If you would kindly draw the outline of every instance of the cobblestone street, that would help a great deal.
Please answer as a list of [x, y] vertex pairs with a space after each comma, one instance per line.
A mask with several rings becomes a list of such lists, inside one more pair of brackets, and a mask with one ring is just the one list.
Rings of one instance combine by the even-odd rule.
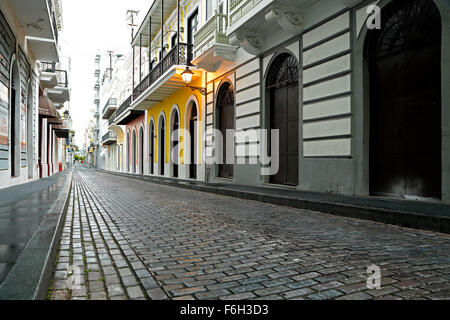
[[[404, 228], [250, 201], [155, 184], [78, 167], [75, 171], [70, 202], [48, 298], [55, 299], [265, 299], [450, 299], [450, 236], [441, 234]], [[381, 289], [371, 290], [367, 288], [367, 268], [373, 263], [381, 268]], [[67, 270], [69, 266], [78, 266], [82, 277], [80, 289], [67, 289]]]

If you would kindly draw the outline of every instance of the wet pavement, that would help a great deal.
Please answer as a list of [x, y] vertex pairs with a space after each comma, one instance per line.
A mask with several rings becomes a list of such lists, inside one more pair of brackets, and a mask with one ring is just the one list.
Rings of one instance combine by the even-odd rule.
[[56, 199], [60, 196], [60, 192], [67, 179], [67, 172], [60, 173], [51, 177], [12, 187], [0, 190], [0, 285], [2, 284], [16, 263], [18, 259], [48, 213], [54, 208]]
[[[404, 228], [369, 221], [341, 217], [305, 210], [296, 209], [157, 184], [100, 172], [91, 169], [79, 168], [74, 174], [73, 188], [49, 295], [49, 299], [187, 299], [375, 299], [450, 299], [450, 235]], [[369, 265], [379, 267], [381, 274], [381, 289], [372, 289], [367, 286]]]

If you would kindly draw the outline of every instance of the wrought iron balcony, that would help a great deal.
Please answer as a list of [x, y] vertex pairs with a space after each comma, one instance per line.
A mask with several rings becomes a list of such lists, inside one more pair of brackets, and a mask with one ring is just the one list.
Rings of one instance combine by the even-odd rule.
[[41, 70], [42, 72], [55, 73], [56, 69], [56, 63], [54, 62], [41, 61]]
[[102, 140], [102, 145], [109, 145], [113, 144], [117, 142], [117, 136], [115, 132], [114, 131], [110, 131], [103, 135]]
[[145, 113], [144, 111], [134, 110], [131, 109], [132, 96], [130, 96], [120, 105], [114, 113], [114, 117], [113, 115], [114, 120], [113, 121], [109, 121], [110, 126], [113, 125], [124, 125], [126, 124]]
[[57, 86], [53, 88], [47, 90], [47, 95], [54, 103], [59, 105], [60, 107], [66, 102], [70, 100], [70, 89], [68, 88], [68, 84], [67, 71], [63, 70], [55, 70], [55, 71], [57, 78]]
[[45, 89], [53, 88], [57, 86], [58, 84], [58, 80], [56, 72], [56, 63], [54, 62], [41, 62], [41, 73], [39, 78], [41, 87]]
[[108, 120], [109, 126], [115, 125], [114, 124], [116, 116], [116, 112], [114, 111]]
[[181, 43], [174, 46], [164, 57], [134, 89], [133, 94], [133, 100], [135, 100], [151, 86], [155, 83], [169, 70], [173, 67], [178, 65], [183, 66], [190, 66], [193, 58], [193, 45], [191, 44]]
[[125, 110], [126, 110], [130, 107], [131, 103], [131, 96], [124, 101], [123, 102], [117, 109], [115, 113], [116, 114], [116, 118], [120, 117]]
[[110, 98], [104, 107], [102, 113], [102, 119], [109, 119], [114, 112], [117, 108], [117, 99], [113, 98]]

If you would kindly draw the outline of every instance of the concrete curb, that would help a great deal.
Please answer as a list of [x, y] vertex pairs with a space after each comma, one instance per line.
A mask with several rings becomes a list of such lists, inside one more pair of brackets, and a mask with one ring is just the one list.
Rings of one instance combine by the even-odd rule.
[[17, 261], [0, 288], [0, 299], [9, 300], [42, 300], [46, 299], [49, 285], [51, 280], [56, 254], [68, 207], [72, 185], [73, 172], [70, 171], [63, 186], [51, 208], [45, 216], [38, 228], [19, 257]]
[[257, 201], [296, 208], [322, 212], [335, 215], [372, 221], [409, 228], [419, 229], [450, 234], [450, 217], [432, 214], [429, 215], [420, 213], [397, 210], [367, 206], [324, 201], [309, 200], [279, 195], [280, 196], [240, 190], [233, 190], [190, 180], [176, 179], [130, 174], [96, 169], [97, 171], [109, 174], [127, 177], [147, 181], [164, 185], [177, 187], [221, 195]]

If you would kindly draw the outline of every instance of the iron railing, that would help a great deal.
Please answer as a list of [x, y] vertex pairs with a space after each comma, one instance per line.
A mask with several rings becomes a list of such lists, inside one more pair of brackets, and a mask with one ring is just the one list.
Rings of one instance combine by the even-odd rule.
[[173, 66], [178, 65], [191, 66], [191, 62], [193, 58], [193, 44], [179, 43], [173, 47], [153, 69], [149, 73], [133, 90], [133, 100], [135, 100], [147, 89], [153, 84], [167, 71]]
[[67, 88], [68, 86], [68, 82], [67, 71], [63, 70], [57, 70], [56, 68], [55, 72], [57, 73], [58, 82], [58, 86], [60, 87], [64, 87]]
[[114, 131], [110, 131], [108, 132], [104, 135], [103, 135], [102, 139], [102, 143], [103, 143], [108, 140], [111, 139], [117, 139], [117, 135]]
[[41, 69], [43, 72], [56, 73], [57, 75], [58, 82], [58, 86], [63, 87], [68, 87], [68, 80], [67, 71], [63, 70], [56, 69], [56, 64], [55, 62], [51, 62], [41, 61]]
[[132, 97], [130, 96], [123, 102], [115, 112], [115, 118], [117, 118], [126, 110], [130, 107], [132, 99]]
[[56, 73], [55, 72], [56, 68], [56, 64], [55, 62], [51, 62], [41, 61], [41, 68], [42, 72]]
[[106, 110], [111, 106], [115, 106], [116, 108], [117, 104], [117, 99], [115, 98], [110, 98], [107, 102], [102, 111], [102, 114], [105, 114]]
[[113, 125], [115, 121], [116, 115], [116, 110], [115, 113], [114, 111], [108, 120], [109, 126]]

